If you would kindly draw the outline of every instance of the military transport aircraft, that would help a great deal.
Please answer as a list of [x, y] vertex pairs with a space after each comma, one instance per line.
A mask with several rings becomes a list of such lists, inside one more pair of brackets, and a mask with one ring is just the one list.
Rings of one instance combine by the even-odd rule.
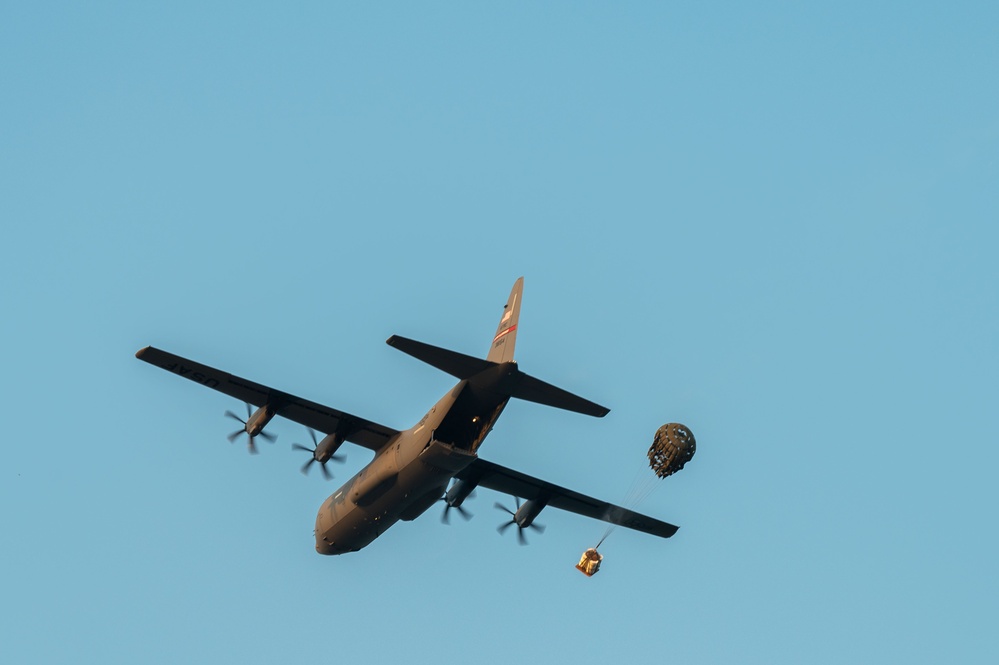
[[248, 435], [250, 452], [256, 452], [254, 438], [274, 439], [264, 429], [274, 416], [282, 416], [326, 435], [310, 452], [323, 469], [345, 441], [373, 450], [375, 458], [322, 504], [317, 515], [315, 533], [317, 552], [329, 555], [355, 552], [366, 546], [399, 520], [414, 520], [442, 498], [446, 509], [458, 509], [477, 486], [513, 495], [517, 500], [516, 512], [503, 507], [513, 518], [499, 529], [517, 525], [520, 543], [526, 543], [523, 534], [545, 507], [550, 506], [665, 538], [672, 536], [678, 527], [593, 498], [479, 458], [479, 448], [511, 397], [603, 418], [610, 410], [521, 372], [513, 358], [524, 282], [522, 277], [515, 282], [486, 359], [481, 359], [398, 336], [391, 336], [386, 343], [456, 377], [460, 381], [411, 428], [402, 432], [147, 346], [136, 353], [137, 358], [247, 403], [247, 420], [230, 413], [244, 425], [229, 437]]

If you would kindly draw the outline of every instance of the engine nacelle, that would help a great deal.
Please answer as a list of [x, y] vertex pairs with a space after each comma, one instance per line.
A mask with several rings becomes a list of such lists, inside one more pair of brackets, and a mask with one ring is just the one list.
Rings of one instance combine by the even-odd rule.
[[531, 526], [536, 518], [547, 504], [547, 500], [539, 498], [527, 501], [517, 510], [514, 516], [514, 521], [521, 529], [526, 528]]
[[477, 483], [461, 480], [456, 480], [452, 486], [447, 492], [444, 499], [448, 506], [456, 508], [461, 506], [464, 500], [474, 491]]
[[252, 437], [259, 435], [265, 426], [269, 423], [276, 413], [275, 409], [270, 404], [267, 404], [257, 409], [247, 420], [245, 424], [245, 431]]
[[322, 439], [317, 445], [313, 453], [315, 460], [323, 464], [329, 461], [342, 445], [345, 440], [342, 436], [337, 433], [331, 433]]

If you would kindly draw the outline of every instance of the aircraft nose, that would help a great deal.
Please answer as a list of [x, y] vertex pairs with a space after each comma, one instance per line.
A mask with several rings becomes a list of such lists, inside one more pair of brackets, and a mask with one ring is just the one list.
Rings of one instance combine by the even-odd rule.
[[316, 551], [320, 554], [328, 555], [337, 553], [335, 549], [334, 543], [329, 536], [333, 525], [332, 517], [326, 504], [329, 500], [320, 508], [317, 515], [314, 534], [316, 546]]
[[316, 552], [323, 555], [335, 555], [342, 554], [351, 550], [344, 547], [343, 543], [332, 540], [329, 535], [316, 534]]
[[334, 554], [333, 548], [333, 544], [328, 542], [324, 538], [316, 537], [316, 549], [317, 553], [321, 554], [326, 555]]

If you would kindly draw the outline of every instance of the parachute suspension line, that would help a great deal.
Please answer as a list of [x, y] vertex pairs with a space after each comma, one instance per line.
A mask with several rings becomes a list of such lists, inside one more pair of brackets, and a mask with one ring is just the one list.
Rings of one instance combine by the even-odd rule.
[[610, 534], [610, 533], [614, 531], [617, 525], [612, 525], [607, 528], [603, 535], [597, 544], [593, 549], [598, 550], [602, 544]]
[[659, 484], [659, 478], [654, 475], [650, 475], [645, 468], [640, 468], [636, 473], [623, 500], [623, 505], [628, 508], [634, 508], [652, 493]]
[[640, 479], [641, 470], [639, 470], [632, 479], [630, 483], [623, 499], [623, 504], [626, 505], [630, 504], [633, 496], [636, 492], [636, 489]]
[[[696, 444], [693, 434], [686, 426], [678, 423], [668, 423], [657, 430], [653, 442], [648, 451], [649, 466], [654, 473], [650, 476], [644, 467], [637, 471], [625, 496], [624, 506], [630, 509], [635, 507], [650, 496], [660, 484], [661, 480], [681, 470], [694, 455]], [[604, 532], [593, 552], [597, 550], [617, 526], [612, 524]]]
[[642, 498], [648, 495], [650, 488], [655, 486], [656, 478], [649, 475], [645, 467], [639, 467], [635, 473], [623, 500], [623, 505], [632, 509]]
[[[634, 509], [657, 488], [660, 483], [660, 479], [654, 475], [649, 475], [647, 467], [642, 467], [637, 470], [633, 478], [622, 502], [623, 506], [629, 509]], [[617, 527], [617, 525], [612, 524], [607, 527], [596, 545], [593, 549], [597, 550], [607, 538]]]
[[634, 499], [634, 506], [636, 506], [649, 497], [661, 484], [661, 480], [655, 476], [649, 476], [646, 472], [642, 482], [638, 487]]

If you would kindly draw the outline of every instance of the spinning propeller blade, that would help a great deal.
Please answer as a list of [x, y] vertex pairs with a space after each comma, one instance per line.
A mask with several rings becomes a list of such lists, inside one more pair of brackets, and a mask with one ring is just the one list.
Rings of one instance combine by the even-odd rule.
[[345, 456], [339, 455], [326, 455], [326, 450], [320, 450], [315, 431], [310, 428], [306, 428], [314, 444], [312, 449], [297, 443], [293, 443], [292, 448], [296, 450], [302, 450], [310, 453], [313, 456], [301, 467], [301, 472], [307, 476], [309, 469], [313, 463], [318, 461], [322, 472], [326, 480], [330, 480], [334, 477], [327, 468], [326, 463], [331, 460], [340, 463], [345, 462]]
[[[241, 423], [243, 427], [227, 435], [227, 438], [231, 444], [242, 434], [248, 434], [247, 423], [252, 416], [252, 408], [249, 403], [245, 403], [247, 413], [246, 420], [240, 417], [230, 410], [226, 410], [224, 415]], [[272, 443], [276, 440], [277, 436], [268, 432], [260, 431], [253, 435], [248, 437], [248, 449], [251, 454], [258, 454], [254, 439], [257, 435], [269, 442]]]
[[523, 531], [527, 528], [532, 528], [536, 530], [540, 533], [544, 533], [545, 527], [539, 524], [532, 523], [527, 526], [522, 526], [517, 520], [517, 513], [520, 511], [521, 505], [519, 497], [514, 497], [515, 501], [516, 510], [511, 510], [507, 507], [497, 502], [493, 506], [512, 516], [510, 520], [502, 523], [497, 527], [497, 531], [502, 534], [512, 525], [517, 525], [517, 536], [519, 544], [523, 546], [529, 544]]
[[441, 516], [441, 522], [450, 525], [449, 515], [449, 511], [453, 509], [457, 510], [460, 515], [467, 521], [471, 519], [473, 515], [462, 506], [453, 506], [447, 502], [446, 497], [442, 497], [440, 500], [445, 502], [445, 506]]

